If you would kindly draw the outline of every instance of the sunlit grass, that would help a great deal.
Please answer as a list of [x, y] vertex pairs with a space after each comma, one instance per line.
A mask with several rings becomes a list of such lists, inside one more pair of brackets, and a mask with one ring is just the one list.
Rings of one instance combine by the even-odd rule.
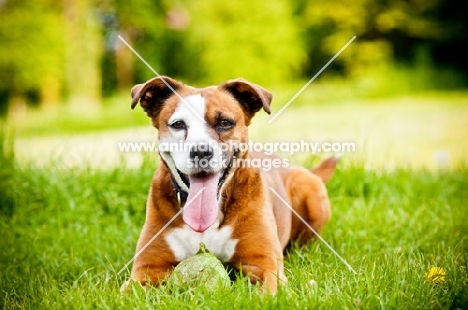
[[[328, 114], [319, 116], [337, 117], [339, 121], [347, 120], [345, 124], [352, 124], [358, 126], [366, 116], [375, 117], [366, 110], [369, 106], [373, 110], [388, 113], [388, 108], [396, 104], [404, 117], [405, 111], [402, 107], [408, 108], [411, 113], [413, 104], [421, 108], [426, 102], [431, 109], [443, 109], [447, 107], [458, 107], [466, 112], [468, 104], [468, 93], [462, 91], [444, 92], [429, 91], [418, 93], [402, 94], [396, 90], [394, 94], [387, 94], [373, 98], [366, 95], [360, 95], [351, 82], [345, 84], [341, 81], [336, 83], [328, 83], [312, 84], [292, 102], [287, 111], [298, 109], [299, 113], [305, 117], [311, 116], [322, 111], [328, 111]], [[11, 118], [9, 125], [18, 137], [65, 135], [148, 125], [150, 122], [141, 108], [137, 107], [132, 111], [130, 107], [131, 98], [129, 93], [123, 93], [103, 100], [101, 106], [94, 106], [85, 102], [80, 104], [62, 105], [54, 109], [29, 108], [17, 115]], [[268, 88], [273, 94], [272, 113], [275, 114], [302, 88], [303, 84], [289, 84], [291, 85]], [[322, 117], [318, 119], [313, 119], [307, 124], [312, 125], [319, 123], [337, 125], [328, 119]], [[352, 115], [347, 114], [352, 111]]]
[[[437, 308], [448, 309], [465, 308], [468, 302], [467, 239], [466, 202], [468, 198], [468, 169], [463, 166], [450, 171], [430, 172], [423, 170], [396, 170], [389, 172], [368, 171], [360, 164], [343, 161], [328, 187], [333, 207], [333, 217], [322, 235], [357, 271], [356, 276], [319, 241], [304, 248], [293, 247], [285, 261], [289, 284], [281, 288], [276, 296], [262, 296], [257, 288], [240, 279], [231, 288], [207, 291], [202, 286], [183, 292], [170, 287], [153, 288], [146, 292], [135, 289], [126, 296], [120, 296], [118, 288], [129, 273], [115, 274], [132, 257], [140, 229], [144, 221], [145, 200], [155, 164], [147, 161], [140, 169], [126, 169], [120, 166], [110, 170], [63, 170], [51, 165], [42, 169], [18, 167], [7, 157], [1, 155], [2, 182], [9, 187], [0, 187], [2, 198], [6, 193], [11, 199], [0, 205], [0, 295], [3, 309], [26, 308], [35, 309], [167, 308], [172, 309], [224, 309], [228, 308], [247, 309], [374, 308], [425, 309]], [[445, 268], [447, 275], [444, 282], [434, 286], [424, 275], [433, 265]]]
[[[438, 168], [451, 168], [458, 163], [468, 161], [468, 93], [428, 93], [420, 95], [382, 99], [352, 99], [344, 97], [336, 101], [320, 101], [316, 96], [323, 85], [316, 86], [307, 90], [270, 124], [268, 122], [293, 95], [295, 90], [279, 91], [272, 104], [272, 116], [261, 111], [257, 113], [250, 128], [250, 137], [253, 141], [268, 142], [297, 142], [301, 140], [309, 142], [353, 142], [356, 146], [356, 152], [342, 154], [347, 158], [359, 159], [369, 168], [421, 167]], [[117, 142], [139, 141], [152, 142], [156, 141], [157, 131], [151, 127], [150, 121], [140, 107], [131, 111], [128, 97], [117, 97], [105, 103], [103, 110], [71, 112], [71, 108], [65, 108], [60, 112], [35, 111], [30, 114], [25, 122], [11, 127], [17, 138], [15, 145], [19, 159], [45, 162], [52, 159], [66, 166], [78, 166], [89, 162], [95, 167], [117, 165], [121, 159], [134, 162], [142, 162], [141, 154], [123, 154], [118, 152]], [[310, 154], [296, 154], [291, 161], [299, 163], [307, 158]]]
[[[270, 124], [266, 124], [271, 117], [263, 113], [258, 113], [250, 129], [251, 138], [258, 141], [295, 141], [302, 140], [314, 142], [355, 142], [357, 152], [343, 155], [363, 160], [367, 167], [438, 167], [447, 168], [458, 162], [468, 162], [468, 140], [465, 138], [468, 132], [468, 96], [460, 94], [446, 97], [441, 97], [435, 94], [431, 95], [374, 100], [343, 100], [333, 104], [314, 105], [312, 99], [308, 104], [297, 107], [290, 106]], [[281, 106], [282, 102], [275, 102]]]
[[110, 98], [104, 99], [101, 105], [97, 106], [84, 102], [80, 104], [62, 105], [53, 109], [29, 108], [21, 114], [14, 117], [10, 120], [9, 124], [17, 137], [56, 136], [63, 136], [80, 133], [84, 133], [137, 126], [149, 125], [150, 122], [144, 113], [138, 107], [138, 113], [132, 110], [130, 106], [131, 100], [130, 95], [123, 94]]

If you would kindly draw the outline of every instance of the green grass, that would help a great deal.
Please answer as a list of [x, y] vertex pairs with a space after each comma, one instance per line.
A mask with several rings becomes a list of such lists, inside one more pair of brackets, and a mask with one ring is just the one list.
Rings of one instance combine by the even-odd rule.
[[[464, 93], [430, 93], [385, 99], [359, 99], [346, 88], [313, 84], [271, 125], [267, 125], [270, 116], [259, 112], [250, 129], [250, 137], [256, 141], [355, 141], [358, 148], [356, 154], [346, 154], [328, 188], [334, 214], [322, 235], [357, 271], [356, 276], [319, 241], [303, 249], [293, 248], [285, 260], [289, 284], [281, 288], [275, 297], [262, 296], [257, 288], [240, 279], [229, 289], [208, 292], [201, 286], [189, 292], [172, 287], [151, 288], [147, 293], [135, 289], [127, 296], [119, 295], [119, 287], [129, 273], [116, 274], [131, 258], [144, 218], [145, 202], [151, 178], [156, 167], [154, 156], [137, 169], [126, 169], [123, 164], [114, 163], [115, 168], [96, 170], [89, 165], [72, 170], [58, 169], [64, 163], [43, 152], [52, 146], [54, 152], [59, 152], [52, 140], [63, 144], [65, 154], [69, 156], [71, 145], [88, 142], [89, 153], [110, 159], [110, 150], [102, 150], [102, 142], [91, 143], [95, 131], [143, 125], [149, 126], [149, 120], [141, 110], [131, 111], [128, 97], [121, 96], [105, 101], [101, 110], [77, 110], [69, 106], [57, 111], [29, 111], [22, 123], [10, 124], [15, 137], [15, 154], [10, 140], [0, 144], [0, 308], [58, 309], [83, 308], [93, 309], [192, 308], [286, 309], [345, 308], [372, 309], [468, 309], [467, 207], [468, 195], [467, 141], [468, 123], [468, 95]], [[424, 275], [432, 266], [442, 267], [447, 271], [446, 281], [438, 285], [431, 284]], [[296, 89], [282, 89], [273, 103], [274, 113], [295, 94]], [[435, 167], [434, 155], [439, 151], [447, 152], [451, 157], [448, 167]], [[292, 158], [292, 162], [311, 166], [317, 159], [303, 155]], [[69, 135], [90, 132], [75, 141]], [[21, 160], [26, 155], [34, 160], [28, 164]], [[112, 131], [107, 139], [117, 139]], [[307, 285], [312, 280], [316, 281], [316, 286]], [[45, 159], [41, 166], [33, 163]], [[25, 137], [33, 137], [31, 144]]]
[[[321, 102], [316, 98], [321, 92], [306, 91], [272, 123], [268, 123], [272, 116], [262, 112], [257, 113], [249, 130], [249, 138], [257, 142], [283, 142], [304, 140], [308, 142], [355, 142], [357, 152], [343, 154], [347, 157], [353, 157], [365, 162], [366, 167], [379, 168], [409, 167], [437, 169], [441, 167], [450, 167], [459, 162], [468, 162], [468, 140], [465, 136], [468, 132], [468, 93], [428, 93], [416, 96], [369, 100], [363, 100], [343, 98], [335, 102]], [[107, 166], [122, 157], [133, 159], [135, 154], [118, 154], [117, 143], [124, 141], [155, 141], [157, 133], [150, 125], [150, 121], [139, 106], [133, 112], [129, 107], [128, 98], [121, 98], [102, 109], [100, 116], [91, 113], [87, 117], [65, 111], [61, 114], [38, 113], [12, 129], [16, 137], [15, 148], [18, 161], [47, 161], [52, 158], [64, 163], [76, 162], [80, 154], [95, 161], [104, 158]], [[280, 92], [282, 97], [272, 103], [273, 114], [277, 112], [281, 107], [295, 93], [287, 92]], [[300, 163], [305, 159], [307, 154], [298, 154], [291, 160]], [[119, 126], [127, 128], [117, 131], [108, 130]], [[106, 130], [86, 132], [93, 129]], [[92, 163], [96, 166], [103, 166], [99, 163]]]
[[97, 131], [130, 127], [141, 125], [149, 125], [150, 121], [140, 108], [136, 109], [139, 113], [132, 111], [130, 106], [131, 100], [130, 95], [125, 95], [121, 95], [104, 99], [101, 106], [92, 106], [86, 103], [79, 104], [61, 105], [54, 109], [29, 108], [22, 114], [18, 116], [10, 118], [9, 124], [16, 136], [21, 137], [56, 135], [62, 136], [73, 133], [87, 133]]
[[[308, 120], [307, 124], [319, 122], [332, 125], [343, 120], [348, 124], [355, 125], [348, 130], [355, 131], [360, 128], [359, 118], [375, 118], [376, 114], [371, 116], [368, 110], [378, 113], [377, 117], [382, 117], [393, 105], [398, 109], [392, 113], [405, 117], [406, 110], [400, 108], [416, 102], [418, 106], [423, 106], [426, 102], [431, 110], [438, 109], [454, 108], [463, 109], [462, 117], [467, 114], [468, 93], [464, 91], [439, 92], [439, 91], [403, 94], [397, 91], [392, 95], [370, 96], [365, 92], [361, 94], [360, 88], [350, 82], [345, 84], [341, 82], [334, 83], [312, 84], [292, 102], [284, 115], [289, 114], [291, 110], [298, 110], [289, 119], [298, 117], [302, 120]], [[101, 106], [91, 106], [85, 103], [81, 105], [63, 105], [53, 109], [45, 109], [29, 108], [22, 114], [10, 118], [9, 125], [17, 137], [58, 136], [140, 126], [149, 126], [151, 122], [139, 106], [131, 111], [130, 105], [131, 99], [129, 94], [121, 94], [110, 98], [104, 99]], [[274, 96], [271, 108], [274, 115], [303, 87], [303, 84], [294, 84], [270, 89]], [[327, 111], [326, 116], [331, 113], [340, 112], [344, 106], [346, 112], [352, 112], [346, 119], [346, 114], [342, 112], [338, 119], [311, 118], [318, 112], [320, 117], [322, 111]], [[422, 116], [416, 119], [420, 121], [424, 120], [424, 111]], [[268, 119], [272, 117], [257, 113]], [[330, 126], [326, 126], [325, 130], [330, 130]], [[278, 121], [285, 119], [283, 115]]]
[[[144, 207], [149, 184], [156, 164], [148, 161], [139, 169], [118, 168], [107, 170], [61, 170], [51, 165], [42, 169], [17, 166], [7, 148], [3, 148], [0, 154], [1, 196], [0, 215], [0, 283], [1, 309], [132, 309], [155, 308], [184, 309], [314, 309], [344, 308], [369, 309], [464, 309], [468, 308], [467, 233], [468, 170], [465, 166], [437, 172], [396, 169], [388, 172], [370, 171], [358, 163], [343, 162], [328, 187], [334, 214], [322, 236], [355, 268], [358, 274], [353, 274], [320, 242], [313, 243], [303, 249], [293, 247], [285, 261], [289, 284], [281, 288], [276, 296], [261, 296], [258, 288], [239, 278], [230, 288], [207, 291], [201, 286], [191, 291], [181, 291], [173, 287], [152, 288], [145, 293], [136, 288], [127, 296], [119, 295], [119, 287], [129, 274], [117, 275], [117, 271], [132, 258], [140, 229], [144, 221]], [[425, 273], [433, 266], [443, 267], [447, 272], [446, 281], [435, 286], [425, 279]], [[316, 280], [316, 286], [309, 286], [309, 280]]]

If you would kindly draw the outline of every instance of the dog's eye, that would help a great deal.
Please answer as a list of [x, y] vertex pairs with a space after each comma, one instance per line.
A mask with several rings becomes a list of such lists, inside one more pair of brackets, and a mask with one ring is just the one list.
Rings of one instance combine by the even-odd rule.
[[184, 129], [186, 128], [186, 124], [182, 121], [178, 120], [179, 121], [176, 121], [171, 124], [170, 125], [171, 128], [176, 129]]
[[227, 129], [232, 127], [234, 124], [233, 122], [229, 120], [224, 119], [222, 120], [218, 123], [218, 126], [223, 129]]

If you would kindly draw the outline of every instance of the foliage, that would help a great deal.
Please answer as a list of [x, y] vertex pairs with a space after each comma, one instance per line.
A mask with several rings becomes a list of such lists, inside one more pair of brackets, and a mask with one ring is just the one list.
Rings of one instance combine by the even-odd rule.
[[[155, 76], [118, 38], [118, 34], [126, 39], [159, 73], [180, 78], [190, 83], [215, 83], [240, 76], [264, 85], [280, 85], [311, 78], [353, 35], [358, 37], [326, 70], [325, 75], [361, 79], [370, 76], [380, 78], [383, 70], [393, 75], [393, 68], [409, 71], [427, 67], [431, 70], [449, 72], [436, 88], [467, 86], [468, 61], [462, 53], [462, 47], [467, 45], [465, 12], [468, 4], [447, 0], [418, 1], [336, 0], [272, 0], [267, 3], [243, 0], [222, 2], [211, 0], [190, 1], [110, 0], [70, 0], [55, 2], [50, 0], [32, 1], [7, 0], [0, 2], [0, 39], [2, 46], [0, 53], [0, 110], [5, 110], [6, 103], [20, 97], [47, 104], [75, 97], [80, 99], [80, 104], [89, 100], [96, 102], [101, 93], [101, 86], [105, 97], [117, 91], [127, 90], [134, 84]], [[455, 83], [449, 78], [456, 75]]]
[[[467, 71], [468, 67], [460, 52], [453, 52], [447, 45], [448, 40], [459, 45], [462, 39], [461, 29], [466, 29], [466, 19], [453, 11], [460, 12], [463, 8], [455, 8], [455, 1], [449, 0], [419, 1], [415, 0], [405, 1], [389, 1], [361, 0], [357, 1], [339, 0], [326, 0], [310, 1], [296, 0], [299, 6], [298, 13], [303, 19], [304, 25], [307, 29], [308, 51], [312, 66], [307, 67], [308, 75], [317, 70], [310, 70], [329, 59], [355, 34], [358, 38], [343, 55], [334, 62], [333, 67], [347, 74], [356, 74], [363, 71], [368, 72], [375, 66], [391, 64], [395, 61], [401, 62], [407, 65], [416, 62], [422, 48], [429, 57], [429, 62], [435, 62]], [[452, 55], [451, 59], [440, 53], [443, 48]], [[453, 12], [448, 19], [447, 12]]]
[[190, 31], [193, 41], [200, 52], [200, 60], [201, 73], [213, 83], [241, 76], [256, 82], [269, 85], [286, 81], [296, 78], [305, 60], [305, 55], [302, 44], [299, 39], [299, 28], [292, 15], [292, 9], [290, 3], [280, 0], [274, 0], [267, 3], [252, 1], [224, 1], [204, 0], [188, 5], [193, 20]]
[[[103, 87], [106, 95], [113, 94], [117, 87], [118, 79], [124, 77], [124, 81], [128, 83], [132, 83], [136, 80], [140, 81], [147, 80], [155, 75], [138, 58], [134, 56], [130, 50], [118, 37], [120, 35], [140, 54], [144, 57], [146, 61], [159, 71], [161, 62], [165, 55], [163, 53], [164, 42], [168, 42], [164, 38], [165, 9], [162, 1], [139, 0], [137, 6], [134, 2], [119, 0], [102, 1], [97, 8], [98, 13], [102, 25], [103, 35], [103, 44], [104, 50], [102, 67], [103, 73]], [[129, 63], [119, 64], [119, 59], [123, 57], [124, 62]], [[129, 66], [130, 70], [125, 68], [119, 69], [119, 66]], [[125, 85], [126, 88], [131, 85]]]
[[11, 0], [0, 3], [1, 20], [0, 25], [0, 40], [2, 47], [0, 54], [0, 93], [8, 93], [12, 96], [29, 92], [40, 93], [42, 85], [52, 79], [63, 80], [65, 41], [59, 4], [53, 1], [24, 1]]
[[[200, 82], [204, 80], [213, 83], [240, 76], [251, 79], [259, 83], [278, 83], [296, 77], [305, 57], [298, 35], [298, 28], [294, 21], [288, 3], [278, 0], [273, 1], [266, 5], [259, 2], [248, 3], [240, 1], [234, 2], [220, 2], [206, 0], [195, 2], [188, 1], [175, 5], [167, 0], [152, 5], [141, 0], [141, 6], [128, 5], [128, 2], [116, 1], [114, 7], [107, 13], [103, 8], [103, 14], [116, 21], [104, 29], [114, 38], [120, 32], [133, 43], [141, 55], [160, 73], [186, 79], [191, 82]], [[149, 78], [154, 74], [141, 64], [140, 60], [134, 57], [134, 65], [138, 68], [136, 78], [141, 81]], [[107, 56], [111, 59], [114, 52], [112, 48]], [[117, 43], [116, 48], [122, 47]]]

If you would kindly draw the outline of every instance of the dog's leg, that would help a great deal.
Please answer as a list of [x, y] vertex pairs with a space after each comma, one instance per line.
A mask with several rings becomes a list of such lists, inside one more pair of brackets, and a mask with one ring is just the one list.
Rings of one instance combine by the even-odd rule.
[[155, 286], [163, 282], [169, 275], [173, 269], [173, 267], [157, 267], [149, 265], [141, 265], [143, 266], [134, 267], [132, 271], [131, 278], [123, 283], [119, 290], [123, 293], [128, 293], [130, 288], [133, 283], [140, 285], [145, 291], [148, 284]]
[[156, 285], [164, 281], [169, 274], [170, 274], [173, 267], [172, 266], [168, 267], [158, 267], [150, 265], [144, 265], [136, 267], [132, 271], [132, 281], [138, 281], [144, 288], [147, 284]]
[[137, 245], [136, 252], [140, 254], [135, 258], [132, 269], [130, 282], [139, 282], [142, 287], [145, 287], [147, 284], [156, 285], [164, 281], [171, 272], [177, 263], [173, 254], [166, 242], [160, 238], [154, 240], [148, 244], [148, 243], [157, 233], [161, 229], [155, 225], [144, 225]]
[[284, 274], [284, 271], [274, 270], [273, 267], [266, 269], [264, 266], [260, 267], [256, 265], [241, 265], [240, 270], [244, 275], [248, 277], [251, 283], [255, 284], [260, 282], [262, 292], [266, 293], [275, 294], [277, 291], [278, 284], [282, 285], [288, 282]]
[[[303, 219], [319, 234], [324, 226], [331, 216], [331, 209], [325, 185], [319, 176], [313, 174], [305, 169], [298, 168], [290, 171], [286, 185], [287, 191], [293, 208], [299, 215]], [[292, 239], [298, 239], [301, 244], [305, 244], [308, 240], [316, 238], [315, 233], [308, 228], [297, 215], [292, 215], [292, 230], [291, 235]]]
[[121, 293], [127, 293], [133, 283], [140, 285], [145, 291], [147, 284], [156, 285], [163, 282], [168, 275], [169, 275], [172, 268], [168, 269], [164, 267], [163, 268], [159, 268], [152, 266], [146, 265], [148, 266], [139, 266], [138, 268], [134, 268], [132, 271], [131, 279], [124, 282], [120, 288]]
[[[281, 283], [281, 277], [276, 273], [271, 270], [265, 270], [257, 266], [247, 265], [242, 265], [241, 269], [242, 273], [248, 276], [251, 283], [255, 284], [256, 283], [260, 283], [261, 285], [262, 292], [265, 293], [275, 294], [277, 291], [278, 283], [282, 284]], [[283, 277], [284, 279], [284, 274]]]
[[[278, 284], [284, 284], [288, 282], [284, 274], [283, 257], [279, 243], [273, 245], [274, 241], [263, 240], [256, 238], [253, 234], [252, 236], [256, 240], [243, 239], [236, 247], [236, 252], [232, 259], [232, 264], [238, 268], [246, 277], [247, 275], [252, 283], [260, 283], [262, 291], [265, 293], [276, 294]], [[267, 248], [272, 250], [270, 252], [266, 252]]]

